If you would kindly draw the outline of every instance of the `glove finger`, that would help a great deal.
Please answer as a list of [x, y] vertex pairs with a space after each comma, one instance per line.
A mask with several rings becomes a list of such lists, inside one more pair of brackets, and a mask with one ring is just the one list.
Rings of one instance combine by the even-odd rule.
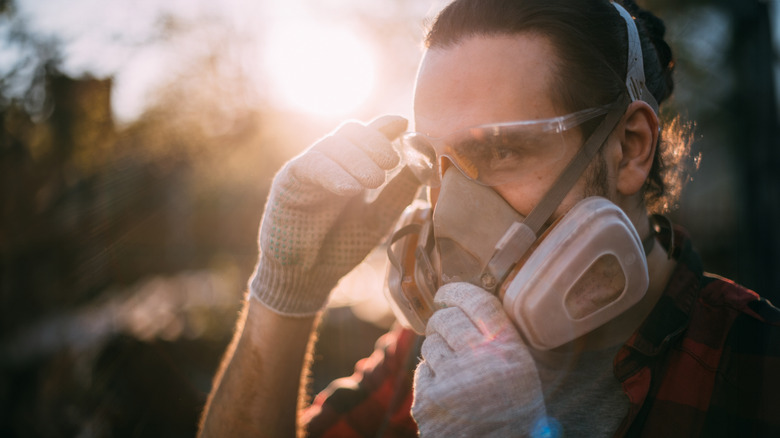
[[310, 150], [305, 153], [294, 160], [289, 167], [289, 171], [292, 176], [299, 181], [305, 183], [309, 183], [321, 187], [334, 194], [341, 196], [354, 196], [361, 192], [364, 188], [361, 183], [339, 165], [324, 154], [317, 150]]
[[312, 149], [320, 152], [339, 165], [365, 188], [377, 188], [384, 184], [386, 177], [386, 171], [381, 168], [359, 147], [348, 140], [337, 136], [329, 136], [317, 143]]
[[495, 338], [499, 333], [513, 332], [519, 337], [513, 325], [506, 314], [499, 299], [485, 290], [469, 283], [450, 283], [441, 287], [437, 292], [434, 301], [438, 306], [447, 308], [456, 307], [463, 311], [474, 325], [487, 338]]
[[433, 333], [427, 335], [421, 346], [421, 356], [431, 369], [435, 371], [438, 365], [450, 359], [454, 354], [452, 349], [441, 335], [437, 333]]
[[393, 176], [391, 180], [375, 194], [373, 199], [368, 200], [369, 204], [365, 217], [366, 221], [376, 225], [376, 229], [383, 230], [387, 230], [395, 224], [398, 218], [406, 207], [415, 199], [421, 184], [414, 175], [408, 168], [403, 168], [397, 175]]
[[415, 371], [414, 376], [414, 389], [416, 390], [421, 388], [430, 384], [435, 377], [435, 372], [431, 368], [426, 360], [422, 360], [418, 365]]
[[380, 132], [389, 140], [394, 140], [407, 129], [408, 122], [404, 117], [393, 115], [385, 115], [376, 118], [367, 124], [367, 126]]
[[435, 382], [435, 374], [427, 362], [423, 360], [418, 365], [415, 371], [413, 381], [413, 403], [411, 409], [412, 416], [419, 423], [422, 419], [426, 418], [426, 414], [429, 413], [430, 400], [426, 400], [426, 395], [430, 393], [430, 388]]
[[[429, 336], [435, 338], [440, 337], [453, 353], [449, 354], [442, 347], [436, 352], [444, 352], [432, 357], [430, 362], [433, 369], [436, 370], [438, 365], [456, 355], [473, 350], [490, 341], [490, 338], [486, 338], [480, 329], [476, 327], [472, 321], [458, 307], [452, 307], [438, 310], [430, 318], [426, 327], [426, 341]], [[425, 347], [425, 341], [422, 346]]]
[[[388, 120], [385, 118], [379, 118], [371, 125], [366, 126], [355, 122], [345, 124], [337, 131], [336, 135], [344, 137], [360, 148], [381, 168], [385, 170], [389, 170], [397, 166], [400, 161], [400, 157], [397, 151], [393, 148], [391, 140], [388, 137], [389, 134], [395, 138], [396, 125], [401, 124], [397, 121]], [[406, 125], [405, 120], [401, 119], [403, 122], [402, 127]]]

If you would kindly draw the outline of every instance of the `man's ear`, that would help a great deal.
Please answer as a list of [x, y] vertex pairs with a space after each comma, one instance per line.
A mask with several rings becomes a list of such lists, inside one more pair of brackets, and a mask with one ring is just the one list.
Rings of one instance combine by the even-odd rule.
[[630, 104], [620, 125], [618, 133], [621, 145], [621, 156], [617, 174], [617, 190], [621, 195], [630, 196], [640, 191], [648, 178], [652, 166], [659, 134], [659, 121], [657, 115], [647, 103], [642, 101], [635, 101]]

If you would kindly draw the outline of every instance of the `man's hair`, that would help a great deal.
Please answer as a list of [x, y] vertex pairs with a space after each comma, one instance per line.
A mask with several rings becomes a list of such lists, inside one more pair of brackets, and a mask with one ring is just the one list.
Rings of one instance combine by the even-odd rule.
[[[552, 42], [557, 51], [553, 100], [569, 112], [614, 102], [625, 87], [628, 47], [626, 23], [615, 8], [606, 0], [454, 0], [437, 16], [426, 38], [426, 47], [432, 49], [446, 49], [471, 36], [494, 36], [527, 33], [544, 36]], [[653, 212], [663, 212], [675, 204], [680, 192], [686, 169], [683, 165], [690, 150], [690, 130], [675, 119], [664, 128], [644, 191], [647, 207]], [[665, 28], [663, 21], [647, 11], [640, 8], [632, 1], [624, 1], [624, 6], [634, 17], [640, 36], [647, 87], [660, 104], [670, 96], [674, 87], [672, 75], [674, 64], [670, 47], [664, 40]], [[592, 122], [583, 126], [583, 134], [587, 136], [594, 130], [597, 122]]]

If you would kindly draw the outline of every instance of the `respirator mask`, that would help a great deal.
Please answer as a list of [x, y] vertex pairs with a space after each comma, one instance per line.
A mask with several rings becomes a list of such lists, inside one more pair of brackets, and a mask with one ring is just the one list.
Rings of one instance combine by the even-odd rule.
[[[423, 183], [440, 188], [435, 208], [419, 200], [405, 210], [388, 245], [389, 265], [385, 292], [396, 316], [402, 324], [421, 334], [434, 310], [433, 297], [440, 286], [452, 282], [469, 282], [496, 294], [503, 302], [505, 310], [530, 346], [539, 350], [552, 349], [574, 340], [611, 320], [638, 302], [645, 295], [649, 281], [645, 256], [653, 241], [652, 236], [644, 243], [622, 210], [602, 197], [588, 197], [579, 202], [553, 224], [546, 223], [593, 159], [632, 101], [644, 100], [658, 113], [657, 104], [645, 85], [639, 36], [632, 18], [621, 6], [613, 4], [627, 23], [629, 44], [626, 90], [613, 104], [584, 110], [551, 119], [502, 123], [468, 128], [441, 138], [431, 138], [421, 133], [407, 133], [402, 136], [401, 151], [405, 163]], [[528, 216], [521, 215], [490, 187], [510, 182], [512, 177], [563, 154], [563, 132], [599, 116], [603, 119]]]

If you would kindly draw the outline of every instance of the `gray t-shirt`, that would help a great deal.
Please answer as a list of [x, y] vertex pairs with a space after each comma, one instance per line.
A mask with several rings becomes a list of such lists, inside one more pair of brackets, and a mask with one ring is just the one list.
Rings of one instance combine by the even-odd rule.
[[621, 345], [601, 350], [582, 352], [569, 351], [533, 352], [542, 385], [548, 417], [552, 418], [557, 424], [561, 433], [556, 436], [571, 437], [612, 437], [628, 411], [629, 401], [613, 373], [613, 360]]

